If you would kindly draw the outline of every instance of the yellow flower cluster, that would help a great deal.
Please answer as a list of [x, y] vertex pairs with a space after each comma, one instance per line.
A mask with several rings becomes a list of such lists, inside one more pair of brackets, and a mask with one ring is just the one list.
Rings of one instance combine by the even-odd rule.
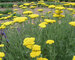
[[35, 9], [37, 7], [35, 6], [30, 6], [31, 9]]
[[32, 19], [34, 19], [40, 16], [37, 14], [32, 14], [28, 16]]
[[72, 26], [75, 26], [75, 21], [73, 21], [71, 22], [68, 23]]
[[67, 10], [71, 11], [75, 10], [72, 8], [67, 8]]
[[34, 58], [40, 55], [41, 53], [41, 47], [38, 45], [34, 45], [33, 44], [32, 51], [30, 54], [31, 57]]
[[4, 44], [0, 44], [0, 47], [4, 47]]
[[75, 56], [74, 55], [72, 60], [75, 60]]
[[1, 17], [3, 14], [0, 14]]
[[0, 29], [5, 29], [7, 27], [3, 25], [2, 26], [1, 24]]
[[31, 51], [30, 55], [33, 59], [34, 58], [40, 55], [41, 53], [41, 47], [38, 45], [34, 45], [35, 43], [35, 38], [33, 37], [29, 37], [31, 38], [25, 38], [23, 42], [23, 45], [30, 49], [32, 49], [32, 53]]
[[48, 8], [52, 8], [51, 9], [55, 8], [55, 5], [49, 5]]
[[57, 10], [61, 10], [65, 9], [65, 7], [64, 7], [59, 6], [54, 8]]
[[13, 7], [17, 7], [19, 5], [13, 5]]
[[35, 43], [34, 40], [35, 42], [35, 38], [33, 37], [29, 37], [31, 38], [25, 38], [23, 42], [23, 45], [30, 49], [32, 49], [32, 47]]
[[34, 13], [31, 11], [24, 11], [23, 14], [28, 15]]
[[44, 22], [42, 22], [38, 25], [42, 28], [45, 28], [48, 23], [55, 23], [56, 21], [57, 20], [48, 19], [44, 19]]
[[12, 16], [12, 14], [8, 15], [10, 16], [5, 17], [1, 17], [0, 20], [7, 19], [11, 18]]
[[18, 9], [14, 9], [14, 11], [18, 11]]
[[43, 10], [44, 9], [39, 9], [36, 11], [42, 12]]
[[56, 7], [57, 10], [55, 10], [55, 14], [54, 12], [53, 17], [56, 17], [61, 18], [66, 16], [64, 15], [60, 14], [64, 12], [61, 10], [65, 8], [64, 7], [58, 8], [60, 7]]
[[45, 58], [39, 57], [41, 58], [37, 58], [37, 60], [47, 60], [49, 59]]
[[54, 42], [54, 40], [48, 40], [47, 39], [46, 44], [53, 44]]
[[15, 22], [19, 22], [20, 23], [24, 22], [29, 18], [25, 17], [17, 17], [12, 20]]
[[28, 6], [31, 4], [29, 3], [25, 3], [22, 5]]
[[4, 52], [0, 52], [0, 60], [2, 60], [2, 59], [5, 55], [5, 53]]
[[48, 19], [44, 19], [45, 22], [50, 23], [55, 23], [56, 21], [57, 20]]

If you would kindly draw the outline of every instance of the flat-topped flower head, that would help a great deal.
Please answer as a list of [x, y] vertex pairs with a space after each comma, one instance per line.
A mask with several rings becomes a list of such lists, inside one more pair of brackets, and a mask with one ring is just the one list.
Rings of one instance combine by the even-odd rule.
[[34, 13], [31, 11], [24, 11], [23, 14], [27, 14], [26, 15]]
[[29, 37], [31, 38], [25, 38], [23, 42], [23, 45], [30, 49], [32, 49], [32, 47], [35, 43], [35, 38], [33, 37]]
[[7, 27], [5, 25], [1, 25], [0, 28], [1, 29], [5, 29]]
[[64, 10], [66, 8], [64, 7], [58, 6], [60, 7], [55, 7], [55, 9], [60, 10]]
[[13, 24], [15, 22], [11, 21], [6, 22], [2, 23], [3, 25], [8, 26]]
[[15, 22], [20, 22], [18, 23], [24, 22], [29, 18], [26, 17], [17, 17], [12, 20]]
[[46, 22], [42, 22], [38, 25], [42, 28], [46, 28], [46, 24], [49, 24]]
[[33, 45], [32, 49], [32, 53], [31, 51], [30, 55], [33, 59], [34, 58], [40, 55], [41, 53], [41, 46], [37, 45]]
[[48, 19], [44, 19], [45, 22], [50, 23], [55, 23], [56, 21], [57, 20]]
[[30, 6], [31, 9], [35, 9], [37, 7], [35, 6]]
[[72, 8], [67, 8], [67, 10], [71, 11], [75, 10]]
[[43, 10], [44, 9], [39, 9], [36, 11], [42, 12]]
[[54, 42], [54, 40], [48, 40], [47, 39], [46, 44], [53, 44]]
[[39, 15], [37, 14], [32, 14], [28, 16], [32, 19], [39, 17]]
[[0, 52], [0, 58], [4, 57], [5, 55], [5, 53], [4, 52]]
[[31, 4], [29, 3], [25, 3], [22, 5], [28, 6]]
[[55, 5], [49, 5], [48, 8], [53, 8], [51, 9], [55, 8]]
[[4, 47], [4, 44], [0, 44], [0, 47]]
[[72, 26], [75, 26], [75, 21], [73, 21], [71, 22], [68, 23]]

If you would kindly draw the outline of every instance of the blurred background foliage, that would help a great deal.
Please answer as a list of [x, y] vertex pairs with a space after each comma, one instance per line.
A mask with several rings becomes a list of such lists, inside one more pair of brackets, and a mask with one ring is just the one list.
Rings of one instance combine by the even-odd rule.
[[[16, 2], [23, 1], [27, 2], [36, 1], [41, 1], [39, 0], [0, 0], [0, 2]], [[71, 2], [75, 2], [75, 0], [58, 0], [61, 1]], [[46, 1], [57, 1], [55, 0], [43, 0]]]

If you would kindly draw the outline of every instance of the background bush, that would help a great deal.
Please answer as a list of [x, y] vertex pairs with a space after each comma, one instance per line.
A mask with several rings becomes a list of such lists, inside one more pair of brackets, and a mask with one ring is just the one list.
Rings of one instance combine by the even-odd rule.
[[12, 8], [14, 4], [12, 3], [7, 3], [9, 4], [5, 3], [0, 3], [0, 8]]

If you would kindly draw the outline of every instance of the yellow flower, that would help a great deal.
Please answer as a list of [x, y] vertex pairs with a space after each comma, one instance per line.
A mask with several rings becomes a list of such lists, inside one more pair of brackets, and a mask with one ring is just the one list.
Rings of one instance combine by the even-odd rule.
[[41, 46], [37, 45], [35, 45], [32, 47], [32, 51], [40, 51], [41, 50]]
[[41, 18], [44, 18], [46, 16], [41, 16]]
[[5, 53], [4, 52], [0, 52], [0, 58], [4, 57], [5, 55]]
[[39, 15], [37, 14], [32, 14], [28, 16], [33, 19], [39, 17]]
[[32, 51], [30, 54], [31, 57], [34, 58], [40, 55], [41, 53], [41, 51]]
[[45, 22], [50, 23], [55, 23], [56, 21], [57, 20], [45, 19], [44, 20]]
[[55, 13], [59, 14], [64, 12], [61, 10], [55, 10]]
[[25, 9], [28, 7], [24, 6], [20, 8]]
[[13, 21], [9, 21], [7, 22], [1, 23], [6, 26], [10, 25], [14, 23]]
[[37, 7], [36, 6], [32, 6], [29, 8], [33, 9]]
[[47, 60], [49, 59], [45, 58], [39, 57], [41, 58], [37, 58], [37, 60]]
[[55, 5], [49, 5], [48, 8], [55, 8]]
[[7, 27], [3, 25], [2, 26], [1, 24], [0, 29], [5, 29]]
[[48, 11], [48, 14], [52, 12], [50, 11]]
[[32, 49], [32, 53], [31, 51], [30, 55], [33, 59], [34, 58], [40, 55], [41, 53], [41, 46], [37, 45], [33, 45]]
[[62, 6], [58, 7], [54, 7], [56, 8], [54, 9], [61, 10], [65, 9], [65, 7], [60, 7]]
[[23, 14], [32, 14], [34, 12], [30, 11], [24, 11]]
[[72, 8], [67, 8], [67, 10], [71, 11], [75, 10]]
[[10, 14], [11, 14], [11, 12], [7, 13]]
[[22, 5], [19, 6], [20, 8], [24, 6]]
[[38, 25], [42, 28], [46, 28], [46, 24], [49, 24], [47, 22], [43, 22]]
[[15, 21], [13, 22], [17, 22], [21, 23], [27, 20], [29, 18], [25, 17], [17, 17], [13, 19]]
[[22, 5], [28, 6], [31, 4], [29, 3], [25, 3]]
[[42, 12], [43, 10], [44, 9], [39, 9], [36, 11]]
[[17, 7], [17, 5], [13, 5], [13, 7]]
[[47, 39], [46, 44], [53, 44], [54, 42], [54, 40], [48, 40]]
[[75, 60], [75, 56], [74, 55], [72, 60]]
[[3, 14], [0, 14], [1, 17]]
[[0, 60], [2, 60], [2, 58], [0, 58]]
[[30, 49], [33, 48], [31, 47], [35, 44], [34, 40], [35, 42], [35, 38], [33, 37], [29, 38], [25, 38], [23, 42], [23, 45]]
[[0, 44], [0, 47], [4, 47], [4, 44]]
[[71, 22], [68, 23], [72, 26], [75, 26], [75, 21], [73, 21]]
[[18, 11], [18, 9], [14, 9], [14, 11]]

